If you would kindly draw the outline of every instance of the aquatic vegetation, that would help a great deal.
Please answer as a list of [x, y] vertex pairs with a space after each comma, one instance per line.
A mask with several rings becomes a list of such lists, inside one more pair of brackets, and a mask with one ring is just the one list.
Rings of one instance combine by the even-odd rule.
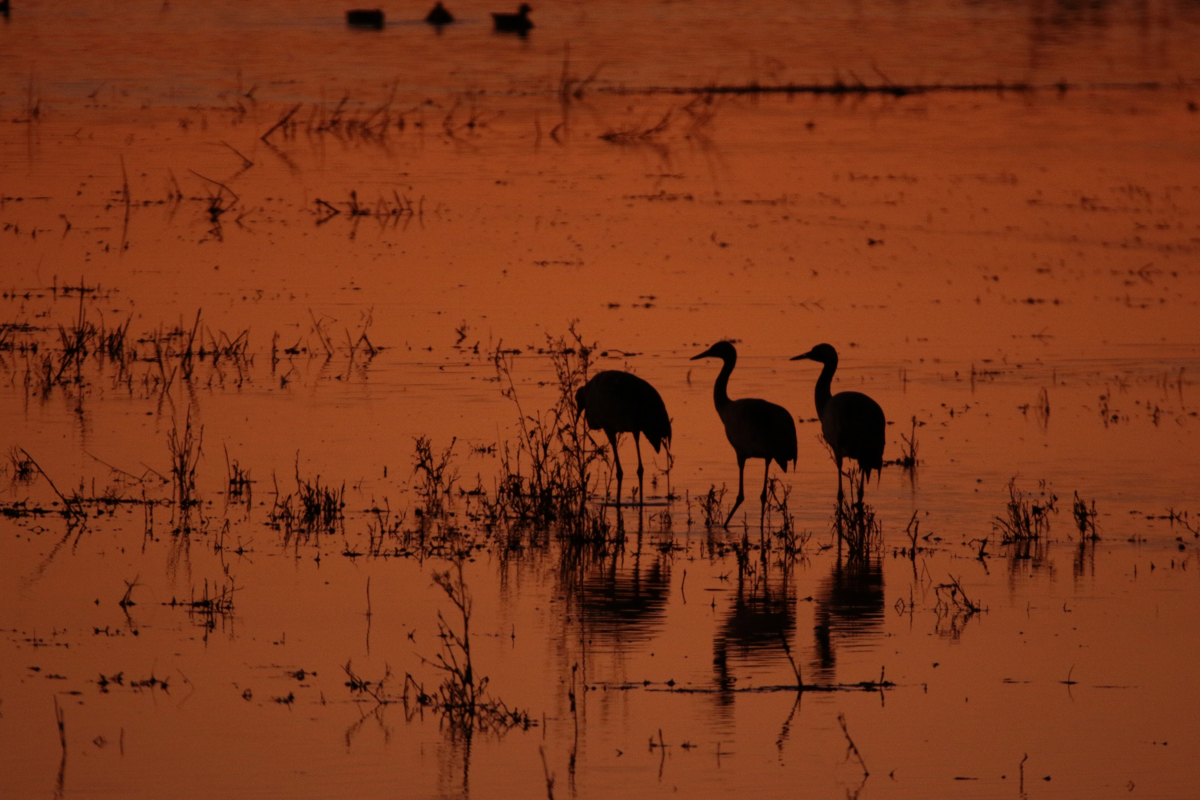
[[727, 490], [724, 484], [718, 489], [715, 485], [711, 485], [706, 493], [697, 497], [696, 501], [700, 511], [702, 524], [708, 529], [721, 526], [725, 517], [723, 505], [723, 501]]
[[438, 610], [438, 634], [443, 646], [430, 663], [442, 673], [443, 680], [433, 694], [427, 693], [411, 674], [407, 674], [402, 702], [409, 708], [409, 687], [415, 690], [411, 701], [416, 705], [428, 707], [440, 715], [444, 723], [453, 731], [468, 735], [474, 731], [503, 733], [513, 728], [527, 729], [536, 724], [525, 711], [510, 708], [501, 700], [488, 693], [489, 679], [478, 671], [472, 659], [470, 624], [472, 609], [472, 599], [463, 578], [461, 563], [456, 563], [453, 571], [433, 572], [433, 581], [444, 593], [458, 612], [460, 628], [456, 627]]
[[251, 498], [251, 492], [253, 481], [250, 477], [249, 469], [243, 468], [236, 458], [230, 459], [227, 446], [225, 447], [226, 473], [226, 489], [228, 498], [238, 500], [245, 498], [249, 505]]
[[15, 483], [28, 483], [36, 477], [36, 465], [32, 458], [21, 447], [13, 446], [9, 452], [9, 468], [11, 481]]
[[183, 608], [187, 613], [192, 623], [205, 630], [205, 637], [210, 632], [215, 631], [219, 621], [223, 626], [233, 617], [235, 608], [234, 604], [235, 586], [232, 578], [227, 575], [221, 582], [213, 581], [211, 587], [208, 579], [204, 579], [201, 593], [198, 597], [193, 589], [186, 600], [174, 598], [161, 604], [173, 608]]
[[293, 534], [332, 533], [343, 523], [345, 503], [345, 482], [336, 488], [328, 485], [322, 486], [320, 474], [309, 480], [301, 477], [297, 460], [295, 476], [298, 491], [281, 496], [277, 482], [273, 504], [268, 516], [270, 527], [283, 532], [285, 546], [291, 541]]
[[1037, 494], [1022, 492], [1016, 485], [1016, 477], [1012, 477], [1007, 485], [1009, 499], [1005, 509], [1005, 516], [994, 517], [993, 528], [999, 533], [1002, 543], [1040, 540], [1049, 532], [1051, 514], [1057, 514], [1057, 497], [1049, 488], [1045, 480], [1039, 481]]
[[863, 488], [864, 476], [857, 465], [852, 465], [846, 472], [851, 487], [857, 489], [847, 496], [839, 493], [832, 521], [832, 529], [837, 538], [839, 546], [845, 545], [848, 556], [852, 559], [863, 559], [878, 551], [883, 542], [882, 525], [873, 507], [865, 502]]
[[442, 517], [445, 512], [445, 504], [458, 477], [457, 470], [451, 468], [451, 460], [456, 439], [452, 439], [450, 443], [438, 457], [434, 455], [431, 441], [423, 436], [415, 438], [415, 446], [413, 475], [414, 479], [414, 490], [422, 505], [417, 510], [418, 515], [430, 517]]
[[1089, 504], [1080, 497], [1076, 490], [1074, 497], [1072, 512], [1078, 530], [1082, 538], [1086, 540], [1099, 540], [1096, 526], [1097, 514], [1094, 498]]
[[587, 381], [593, 347], [586, 344], [573, 323], [566, 336], [548, 337], [545, 352], [550, 358], [556, 378], [557, 397], [553, 406], [535, 414], [524, 413], [513, 376], [514, 357], [499, 344], [493, 353], [492, 359], [503, 395], [515, 404], [517, 412], [516, 443], [505, 442], [500, 452], [500, 470], [493, 496], [481, 501], [483, 516], [491, 527], [502, 524], [538, 527], [554, 526], [562, 535], [589, 538], [605, 538], [611, 528], [602, 511], [593, 510], [588, 503], [593, 493], [594, 467], [605, 458], [603, 449], [593, 444], [585, 423], [575, 411], [576, 395]]
[[894, 464], [909, 472], [914, 472], [919, 462], [918, 453], [919, 444], [917, 438], [916, 431], [918, 424], [915, 414], [911, 419], [911, 429], [908, 435], [901, 433], [901, 453], [900, 457], [888, 463]]
[[184, 512], [199, 502], [196, 496], [196, 472], [202, 452], [203, 426], [195, 429], [192, 424], [191, 409], [187, 410], [182, 431], [176, 423], [168, 433], [168, 447], [170, 454], [170, 473], [172, 481], [174, 502], [177, 508]]

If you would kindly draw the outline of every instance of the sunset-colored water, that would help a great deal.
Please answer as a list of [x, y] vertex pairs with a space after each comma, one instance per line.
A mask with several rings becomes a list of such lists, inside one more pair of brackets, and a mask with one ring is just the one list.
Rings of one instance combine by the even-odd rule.
[[[421, 22], [426, 6], [387, 7], [383, 30], [350, 29], [337, 3], [14, 3], [0, 22], [0, 759], [0, 797], [955, 797], [1190, 797], [1197, 782], [1200, 634], [1198, 375], [1200, 371], [1200, 16], [1194, 3], [624, 3], [537, 5], [528, 37], [493, 33], [487, 4], [447, 4], [460, 21], [439, 31]], [[878, 523], [860, 551], [836, 533], [837, 477], [813, 404], [820, 364], [788, 360], [823, 341], [841, 355], [832, 390], [866, 392], [885, 410], [888, 462], [859, 509]], [[574, 388], [601, 369], [628, 369], [657, 387], [672, 421], [669, 457], [642, 440], [646, 505], [630, 504], [638, 456], [621, 436], [624, 507], [617, 509], [606, 436], [574, 419]], [[726, 529], [739, 469], [712, 398], [720, 361], [692, 358], [726, 337], [739, 351], [728, 394], [780, 403], [797, 422], [798, 460], [777, 478], [766, 524], [759, 528], [763, 460], [747, 462], [745, 500]], [[487, 678], [473, 714], [444, 699]], [[459, 575], [470, 598], [467, 628], [453, 597]], [[1011, 509], [1036, 524], [1013, 542]]]

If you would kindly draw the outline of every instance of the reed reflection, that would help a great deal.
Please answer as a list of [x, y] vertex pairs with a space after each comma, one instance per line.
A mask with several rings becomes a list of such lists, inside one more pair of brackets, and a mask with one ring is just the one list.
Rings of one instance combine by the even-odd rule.
[[814, 641], [816, 650], [816, 659], [810, 671], [816, 681], [835, 681], [837, 650], [842, 645], [854, 646], [856, 642], [879, 633], [882, 626], [884, 609], [884, 583], [881, 558], [875, 554], [862, 558], [838, 558], [833, 565], [830, 575], [822, 581], [814, 595], [815, 609]]

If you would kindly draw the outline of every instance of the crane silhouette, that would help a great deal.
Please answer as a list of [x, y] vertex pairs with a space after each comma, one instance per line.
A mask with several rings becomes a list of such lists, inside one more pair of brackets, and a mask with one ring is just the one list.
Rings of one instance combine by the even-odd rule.
[[640, 450], [640, 435], [644, 433], [657, 454], [660, 450], [662, 441], [671, 439], [671, 423], [662, 398], [652, 385], [641, 378], [623, 371], [607, 370], [598, 373], [576, 392], [577, 413], [583, 413], [589, 429], [602, 429], [610, 441], [617, 477], [617, 504], [620, 505], [623, 471], [619, 457], [617, 441], [619, 432], [633, 433], [638, 456], [639, 502], [644, 502], [643, 476], [644, 471]]
[[835, 348], [827, 343], [823, 343], [789, 360], [809, 359], [821, 363], [823, 367], [815, 388], [815, 403], [824, 438], [833, 451], [839, 474], [838, 497], [840, 503], [843, 497], [842, 476], [842, 463], [845, 458], [855, 459], [863, 473], [858, 489], [861, 500], [864, 482], [869, 481], [871, 470], [881, 473], [885, 440], [886, 421], [883, 410], [875, 400], [860, 392], [846, 391], [831, 395], [831, 383], [838, 364], [838, 356]]
[[733, 515], [744, 500], [744, 469], [747, 458], [763, 458], [766, 463], [761, 501], [760, 528], [765, 518], [765, 508], [770, 465], [773, 459], [786, 473], [788, 461], [797, 460], [797, 440], [795, 424], [790, 413], [781, 406], [757, 398], [730, 399], [727, 392], [728, 381], [736, 363], [737, 355], [736, 348], [729, 341], [720, 341], [690, 360], [713, 357], [722, 359], [723, 365], [714, 385], [713, 396], [716, 409], [724, 425], [727, 438], [735, 450], [739, 468], [739, 488], [736, 501], [723, 526], [727, 528]]

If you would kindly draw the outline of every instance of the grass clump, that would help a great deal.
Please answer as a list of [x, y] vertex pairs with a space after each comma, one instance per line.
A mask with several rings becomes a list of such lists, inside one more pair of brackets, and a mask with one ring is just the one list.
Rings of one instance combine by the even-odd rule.
[[450, 465], [456, 438], [438, 455], [434, 455], [432, 441], [423, 436], [415, 438], [414, 468], [413, 473], [415, 491], [422, 504], [416, 511], [417, 515], [432, 517], [444, 516], [446, 502], [458, 477], [457, 470], [452, 469]]
[[855, 559], [865, 558], [882, 545], [883, 537], [881, 523], [877, 518], [873, 507], [864, 501], [864, 478], [857, 465], [852, 465], [847, 474], [851, 487], [858, 487], [847, 494], [839, 495], [832, 523], [832, 528], [838, 539], [839, 547], [846, 546], [848, 558]]
[[336, 488], [322, 484], [319, 474], [309, 481], [300, 476], [297, 460], [295, 477], [298, 491], [281, 497], [277, 484], [273, 506], [269, 514], [268, 523], [271, 527], [284, 533], [284, 545], [288, 543], [294, 534], [311, 534], [323, 532], [334, 533], [344, 521], [345, 495], [345, 482]]
[[1022, 492], [1016, 485], [1015, 477], [1008, 482], [1009, 500], [1005, 509], [1005, 515], [994, 517], [993, 527], [999, 534], [1003, 544], [1018, 542], [1039, 540], [1048, 535], [1051, 515], [1057, 513], [1057, 497], [1050, 489], [1045, 479], [1039, 482], [1037, 494]]
[[468, 735], [475, 731], [503, 733], [515, 727], [526, 729], [535, 724], [526, 712], [509, 708], [502, 700], [490, 696], [487, 690], [488, 678], [477, 671], [472, 658], [470, 636], [470, 623], [472, 611], [472, 599], [463, 579], [461, 563], [456, 563], [453, 571], [433, 572], [434, 583], [443, 590], [457, 611], [460, 627], [456, 627], [438, 610], [438, 635], [442, 642], [442, 649], [430, 663], [442, 673], [442, 682], [433, 694], [425, 692], [424, 687], [410, 675], [406, 675], [403, 702], [407, 708], [411, 704], [432, 708], [452, 731]]
[[171, 459], [171, 467], [170, 471], [173, 489], [173, 499], [178, 510], [185, 511], [199, 503], [196, 494], [196, 473], [202, 450], [203, 427], [193, 428], [190, 409], [186, 415], [182, 431], [176, 423], [168, 434], [168, 447]]
[[722, 526], [725, 518], [724, 505], [724, 498], [727, 492], [724, 483], [720, 489], [711, 484], [707, 493], [697, 498], [697, 504], [699, 508], [703, 525], [708, 529]]
[[1080, 497], [1077, 490], [1074, 495], [1072, 510], [1077, 529], [1084, 540], [1099, 540], [1096, 524], [1097, 514], [1094, 500], [1089, 504]]
[[545, 410], [530, 414], [526, 413], [519, 398], [513, 376], [514, 352], [497, 346], [493, 359], [503, 394], [515, 404], [517, 412], [516, 442], [504, 444], [500, 452], [500, 472], [494, 497], [484, 502], [481, 519], [491, 527], [556, 528], [564, 535], [597, 539], [605, 539], [611, 527], [601, 511], [594, 510], [587, 505], [593, 494], [593, 467], [598, 462], [603, 463], [604, 451], [592, 442], [582, 417], [576, 414], [575, 394], [587, 382], [594, 346], [586, 345], [572, 322], [567, 336], [547, 339], [547, 347], [540, 352], [550, 357], [555, 373], [557, 394], [553, 405]]

